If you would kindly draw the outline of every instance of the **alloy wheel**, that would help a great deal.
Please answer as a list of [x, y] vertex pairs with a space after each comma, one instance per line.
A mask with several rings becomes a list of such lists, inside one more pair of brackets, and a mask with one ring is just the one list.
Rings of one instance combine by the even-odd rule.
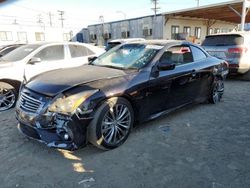
[[215, 104], [219, 102], [220, 102], [221, 99], [224, 92], [224, 84], [222, 80], [217, 80], [213, 89], [213, 93], [212, 95], [213, 101]]
[[16, 97], [13, 89], [0, 88], [0, 111], [6, 110], [10, 108], [14, 105]]
[[131, 124], [132, 119], [130, 110], [129, 109], [126, 105], [122, 104], [117, 104], [113, 106], [109, 108], [109, 109], [104, 116], [102, 123], [101, 131], [105, 142], [108, 144], [113, 145], [119, 144], [119, 142], [123, 140], [127, 135], [129, 132]]

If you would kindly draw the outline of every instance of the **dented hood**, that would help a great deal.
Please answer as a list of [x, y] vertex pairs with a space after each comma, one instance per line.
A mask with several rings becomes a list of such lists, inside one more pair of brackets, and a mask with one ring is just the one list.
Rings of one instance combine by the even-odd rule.
[[108, 79], [116, 77], [118, 77], [126, 75], [124, 71], [116, 69], [111, 68], [101, 67], [90, 65], [85, 65], [83, 66], [77, 67], [64, 69], [60, 69], [52, 71], [46, 72], [37, 76], [33, 77], [26, 85], [26, 87], [36, 92], [52, 97], [58, 94], [75, 86], [95, 81], [103, 79]]

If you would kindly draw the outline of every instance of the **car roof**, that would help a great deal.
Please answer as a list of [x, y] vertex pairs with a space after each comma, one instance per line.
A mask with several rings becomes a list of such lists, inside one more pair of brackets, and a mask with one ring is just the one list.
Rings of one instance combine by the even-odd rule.
[[42, 47], [50, 46], [55, 45], [78, 45], [86, 47], [90, 49], [90, 50], [94, 50], [95, 53], [103, 53], [104, 51], [104, 50], [96, 46], [94, 46], [90, 44], [86, 43], [74, 42], [37, 42], [33, 43], [27, 44], [24, 46], [29, 46], [36, 45]]
[[222, 33], [212, 34], [207, 36], [213, 36], [228, 35], [242, 35], [242, 36], [246, 35], [250, 36], [250, 32], [246, 31], [231, 31], [233, 32]]
[[4, 45], [0, 46], [0, 50], [1, 49], [12, 47], [24, 45], [26, 44], [23, 44], [19, 43], [21, 44], [17, 43], [16, 44], [12, 44]]
[[125, 39], [117, 39], [111, 40], [107, 43], [119, 43], [117, 42], [123, 43], [127, 42], [140, 41], [145, 41], [145, 39], [143, 38], [129, 38]]
[[148, 40], [142, 41], [130, 42], [133, 43], [138, 43], [148, 45], [159, 45], [164, 46], [168, 44], [180, 44], [182, 43], [191, 44], [190, 42], [181, 40], [166, 40], [160, 39], [156, 39], [154, 40]]
[[35, 43], [29, 43], [33, 45], [33, 44], [38, 45], [52, 45], [59, 44], [63, 45], [70, 44], [75, 44], [79, 45], [84, 44], [86, 43], [74, 42], [33, 42]]

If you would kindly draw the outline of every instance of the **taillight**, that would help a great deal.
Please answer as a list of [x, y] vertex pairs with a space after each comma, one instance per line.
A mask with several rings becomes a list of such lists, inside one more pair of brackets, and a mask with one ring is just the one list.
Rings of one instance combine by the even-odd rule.
[[240, 54], [245, 53], [249, 50], [245, 47], [240, 47], [242, 48], [229, 48], [228, 51], [230, 53], [235, 53]]

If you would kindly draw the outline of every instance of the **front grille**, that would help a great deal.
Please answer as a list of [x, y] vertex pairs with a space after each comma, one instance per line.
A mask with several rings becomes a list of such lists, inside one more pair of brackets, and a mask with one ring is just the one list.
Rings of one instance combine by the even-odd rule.
[[43, 102], [39, 100], [34, 98], [33, 96], [29, 95], [29, 93], [23, 92], [21, 92], [19, 100], [19, 104], [18, 104], [21, 109], [27, 112], [34, 113], [36, 113], [40, 111], [43, 106]]

